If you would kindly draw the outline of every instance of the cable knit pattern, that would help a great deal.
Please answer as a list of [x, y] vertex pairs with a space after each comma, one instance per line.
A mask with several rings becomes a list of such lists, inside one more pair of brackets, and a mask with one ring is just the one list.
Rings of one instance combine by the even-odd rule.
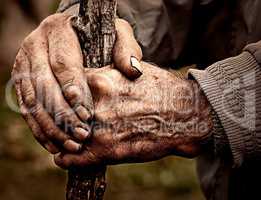
[[254, 56], [253, 56], [248, 52], [243, 52], [241, 55], [218, 62], [208, 68], [204, 71], [202, 71], [191, 69], [190, 74], [198, 81], [214, 109], [216, 111], [229, 140], [230, 146], [233, 156], [235, 166], [239, 166], [247, 159], [260, 159], [261, 147], [260, 118], [259, 113], [260, 115], [261, 74], [261, 70], [259, 65]]

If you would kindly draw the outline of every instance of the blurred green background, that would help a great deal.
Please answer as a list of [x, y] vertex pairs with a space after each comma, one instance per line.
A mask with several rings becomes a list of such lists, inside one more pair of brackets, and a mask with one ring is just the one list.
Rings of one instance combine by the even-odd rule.
[[[31, 0], [1, 0], [0, 15], [0, 131], [0, 200], [63, 200], [66, 182], [66, 173], [55, 166], [52, 161], [52, 157], [35, 142], [29, 130], [20, 115], [10, 110], [6, 102], [5, 90], [6, 84], [10, 78], [10, 73], [15, 56], [21, 42], [37, 25], [44, 18], [54, 12], [59, 2], [54, 0], [43, 0], [39, 1]], [[188, 160], [175, 157], [171, 157], [159, 161], [146, 164], [129, 165], [125, 165], [109, 167], [107, 175], [108, 181], [108, 188], [106, 194], [106, 200], [145, 200], [149, 198], [151, 200], [199, 200], [204, 199], [200, 190], [197, 179], [194, 160]]]

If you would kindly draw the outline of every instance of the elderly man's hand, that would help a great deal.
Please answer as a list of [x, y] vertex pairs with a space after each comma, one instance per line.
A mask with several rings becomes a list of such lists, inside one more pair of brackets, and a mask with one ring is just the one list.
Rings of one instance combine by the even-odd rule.
[[[19, 51], [14, 66], [12, 74], [14, 80], [18, 98], [19, 105], [23, 116], [31, 128], [35, 137], [49, 152], [54, 153], [65, 150], [72, 152], [77, 152], [81, 146], [80, 144], [90, 136], [90, 130], [86, 122], [92, 118], [93, 114], [93, 103], [90, 91], [84, 75], [83, 60], [79, 42], [77, 37], [71, 25], [71, 20], [72, 16], [65, 14], [56, 14], [49, 17], [41, 23], [39, 27], [26, 38]], [[117, 35], [117, 39], [114, 50], [114, 57], [115, 67], [123, 73], [127, 78], [134, 79], [141, 75], [139, 68], [139, 62], [142, 56], [141, 50], [135, 39], [131, 28], [129, 24], [123, 20], [117, 19], [116, 23]]]
[[72, 166], [84, 166], [96, 164], [115, 164], [129, 162], [142, 162], [155, 160], [172, 154], [190, 157], [196, 156], [200, 152], [201, 142], [207, 138], [212, 128], [212, 123], [210, 115], [210, 107], [206, 98], [195, 82], [180, 78], [169, 72], [149, 64], [143, 63], [143, 75], [138, 79], [134, 81], [128, 80], [120, 73], [112, 67], [108, 67], [100, 69], [89, 69], [86, 73], [87, 79], [94, 99], [95, 117], [96, 122], [93, 126], [93, 135], [89, 142], [86, 143], [81, 154], [60, 154], [55, 157], [55, 163], [64, 168]]

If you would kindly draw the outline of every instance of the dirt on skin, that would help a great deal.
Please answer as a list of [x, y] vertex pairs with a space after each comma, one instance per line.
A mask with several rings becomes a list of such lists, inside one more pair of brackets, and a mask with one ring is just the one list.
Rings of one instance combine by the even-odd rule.
[[[22, 40], [36, 27], [38, 22], [29, 18], [16, 3], [19, 1], [2, 0], [0, 11], [0, 111], [0, 200], [61, 200], [65, 199], [66, 172], [58, 168], [53, 164], [52, 157], [44, 150], [35, 141], [20, 114], [13, 112], [8, 106], [5, 99], [5, 86], [9, 79], [11, 68], [17, 51]], [[172, 157], [151, 163], [134, 165], [125, 165], [109, 167], [107, 175], [108, 183], [108, 187], [105, 197], [106, 200], [146, 200], [149, 198], [151, 200], [200, 200], [204, 199], [200, 190], [195, 171], [195, 161]], [[54, 12], [56, 6], [59, 1], [50, 0], [40, 1], [35, 1], [31, 0], [35, 5], [39, 21], [50, 14]]]

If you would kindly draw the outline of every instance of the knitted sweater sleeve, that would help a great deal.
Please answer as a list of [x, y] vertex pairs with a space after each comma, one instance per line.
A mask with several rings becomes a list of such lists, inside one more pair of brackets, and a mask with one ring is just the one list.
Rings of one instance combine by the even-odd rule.
[[261, 69], [260, 65], [261, 61], [261, 42], [249, 45], [245, 49], [243, 53], [236, 57], [232, 57], [214, 64], [203, 71], [192, 69], [188, 73], [194, 78], [195, 78], [203, 90], [218, 117], [228, 139], [228, 143], [233, 156], [233, 159], [235, 167], [241, 166], [243, 162], [247, 162], [248, 160], [259, 159], [261, 158], [261, 121], [260, 117], [261, 109]]

